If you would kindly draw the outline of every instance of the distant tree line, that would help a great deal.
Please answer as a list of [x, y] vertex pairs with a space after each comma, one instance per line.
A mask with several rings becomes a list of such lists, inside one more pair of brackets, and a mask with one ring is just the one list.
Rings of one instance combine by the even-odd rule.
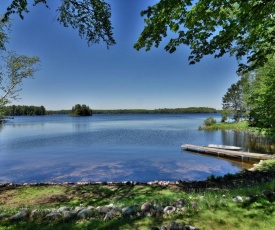
[[214, 113], [221, 112], [213, 108], [205, 107], [200, 107], [178, 108], [172, 109], [167, 108], [150, 110], [144, 109], [127, 109], [105, 110], [92, 110], [89, 106], [85, 105], [76, 104], [76, 105], [72, 107], [72, 110], [47, 110], [42, 106], [17, 106], [13, 105], [4, 107], [4, 115], [7, 116], [33, 115], [41, 115], [64, 114], [68, 114], [74, 116], [89, 116], [93, 114], [173, 114], [196, 113]]
[[61, 114], [71, 114], [72, 110], [47, 110], [46, 113], [46, 115]]
[[7, 106], [3, 107], [3, 114], [6, 116], [24, 116], [41, 115], [46, 115], [46, 110], [44, 106], [35, 106], [17, 105], [10, 105], [12, 106]]
[[217, 110], [213, 108], [203, 107], [190, 107], [188, 108], [178, 108], [172, 109], [167, 108], [150, 110], [142, 109], [128, 109], [120, 110], [122, 109], [114, 110], [93, 110], [93, 113], [96, 114], [175, 114], [194, 113], [217, 113]]

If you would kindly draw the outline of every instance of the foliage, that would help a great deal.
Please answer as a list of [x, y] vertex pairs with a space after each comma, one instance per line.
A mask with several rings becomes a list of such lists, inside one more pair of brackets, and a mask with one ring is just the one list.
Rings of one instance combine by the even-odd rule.
[[241, 120], [242, 118], [246, 118], [247, 107], [246, 102], [244, 99], [244, 95], [246, 92], [247, 78], [243, 77], [236, 83], [231, 85], [228, 89], [225, 95], [223, 96], [222, 101], [223, 108], [224, 112], [222, 114], [223, 117], [222, 120], [226, 120], [225, 117], [231, 115], [230, 110], [233, 114], [233, 119], [237, 122]]
[[[71, 27], [78, 30], [79, 36], [87, 40], [88, 45], [95, 43], [99, 43], [101, 40], [106, 43], [107, 47], [115, 44], [115, 41], [113, 37], [112, 27], [110, 19], [111, 17], [111, 10], [110, 5], [103, 0], [61, 0], [61, 3], [57, 10], [58, 14], [57, 19], [64, 27]], [[13, 0], [3, 17], [2, 22], [9, 20], [11, 14], [18, 14], [22, 20], [24, 17], [23, 13], [29, 13], [28, 6], [32, 1], [34, 6], [40, 3], [48, 7], [47, 0]]]
[[227, 123], [225, 122], [221, 123], [217, 123], [207, 126], [201, 127], [201, 129], [206, 130], [228, 130], [245, 131], [250, 131], [257, 132], [257, 129], [249, 127], [249, 122], [247, 121], [242, 121], [238, 122], [233, 122]]
[[234, 112], [232, 110], [224, 109], [221, 111], [221, 117], [222, 115], [221, 121], [222, 123], [227, 121], [231, 116]]
[[47, 110], [46, 113], [47, 115], [58, 114], [71, 114], [72, 111], [70, 110]]
[[223, 118], [221, 119], [226, 121], [226, 117], [230, 115], [232, 110], [234, 117], [235, 121], [238, 121], [242, 118], [249, 118], [249, 125], [261, 129], [262, 133], [264, 132], [270, 136], [273, 140], [275, 137], [275, 107], [274, 103], [275, 99], [275, 58], [270, 55], [268, 62], [264, 66], [259, 68], [254, 71], [249, 72], [242, 75], [240, 80], [236, 84], [232, 84], [223, 98], [223, 109], [227, 109], [222, 113]]
[[262, 163], [261, 163], [254, 168], [254, 170], [259, 171], [264, 171], [275, 172], [275, 159], [272, 159], [268, 160], [262, 161]]
[[[234, 55], [239, 62], [238, 73], [252, 70], [264, 65], [268, 60], [268, 55], [274, 54], [275, 48], [275, 35], [274, 31], [275, 25], [274, 14], [275, 4], [273, 0], [251, 0], [247, 1], [225, 0], [200, 0], [196, 1], [186, 0], [160, 0], [154, 5], [141, 12], [141, 16], [146, 16], [145, 20], [145, 26], [138, 40], [134, 46], [137, 50], [144, 48], [149, 51], [152, 46], [158, 47], [164, 37], [167, 37], [169, 32], [173, 36], [166, 45], [164, 49], [171, 53], [175, 52], [178, 46], [183, 44], [189, 46], [191, 50], [189, 57], [190, 64], [194, 64], [202, 59], [206, 55], [214, 55], [217, 59], [227, 53]], [[108, 47], [115, 44], [113, 36], [111, 21], [111, 9], [109, 4], [104, 0], [60, 0], [61, 3], [57, 10], [58, 13], [57, 20], [66, 27], [69, 26], [78, 30], [80, 37], [85, 38], [89, 44], [98, 43], [102, 40]], [[42, 4], [47, 6], [47, 0], [13, 0], [7, 9], [2, 21], [8, 20], [12, 14], [17, 14], [23, 19], [25, 13], [29, 12], [28, 7], [31, 1], [33, 5]], [[248, 61], [242, 61], [243, 58]]]
[[212, 117], [209, 117], [205, 119], [204, 122], [204, 126], [210, 126], [214, 124], [216, 124], [216, 120]]
[[38, 57], [30, 57], [23, 55], [19, 55], [13, 52], [12, 52], [8, 54], [8, 56], [4, 58], [6, 65], [4, 67], [6, 71], [5, 73], [2, 72], [0, 76], [1, 87], [0, 90], [1, 94], [0, 99], [0, 105], [5, 105], [11, 102], [11, 100], [15, 100], [18, 99], [18, 92], [21, 91], [20, 85], [21, 85], [23, 79], [30, 77], [33, 77], [34, 73], [39, 69], [36, 68], [36, 64], [40, 61]]
[[191, 107], [187, 108], [176, 108], [174, 109], [170, 108], [166, 108], [150, 110], [142, 109], [138, 109], [112, 110], [94, 110], [94, 113], [97, 114], [176, 114], [195, 113], [217, 113], [217, 110], [213, 108], [203, 107]]
[[76, 105], [72, 107], [72, 114], [70, 115], [75, 116], [90, 116], [92, 115], [92, 111], [89, 106], [85, 105], [86, 104], [80, 105], [81, 104], [76, 104]]
[[[168, 108], [156, 109], [152, 110], [142, 109], [124, 109], [106, 110], [93, 110], [93, 114], [176, 114], [195, 113], [217, 113], [217, 110], [213, 108], [203, 107], [190, 107], [188, 108], [174, 108], [176, 109]], [[51, 110], [47, 111], [47, 114], [70, 114], [72, 110], [66, 110], [50, 111]]]
[[0, 52], [3, 51], [7, 50], [6, 49], [5, 45], [8, 41], [9, 40], [8, 36], [6, 32], [6, 30], [9, 30], [10, 29], [10, 25], [7, 21], [7, 23], [4, 23], [0, 22]]
[[5, 25], [0, 21], [0, 49], [2, 49], [1, 56], [3, 60], [1, 68], [0, 77], [0, 123], [3, 117], [3, 107], [12, 101], [19, 99], [18, 94], [21, 90], [22, 81], [26, 78], [33, 77], [34, 73], [38, 70], [37, 65], [40, 61], [38, 57], [29, 57], [25, 55], [20, 55], [13, 52], [9, 52], [5, 51], [5, 42], [7, 42], [7, 36], [5, 32]]
[[251, 74], [253, 79], [253, 83], [251, 86], [249, 95], [248, 99], [250, 106], [250, 116], [252, 117], [251, 121], [251, 125], [262, 128], [266, 128], [270, 131], [268, 132], [275, 137], [275, 103], [274, 105], [275, 99], [275, 58], [270, 58], [269, 62], [263, 67], [255, 71], [255, 73]]
[[[81, 204], [94, 206], [112, 204], [123, 207], [134, 204], [141, 206], [144, 202], [150, 202], [151, 204], [163, 206], [170, 205], [174, 205], [178, 199], [182, 199], [186, 202], [184, 209], [178, 208], [176, 212], [170, 215], [157, 214], [152, 211], [149, 217], [145, 215], [141, 215], [137, 217], [118, 216], [109, 221], [103, 221], [104, 215], [97, 215], [93, 212], [92, 220], [79, 220], [75, 219], [64, 221], [48, 221], [44, 218], [28, 218], [24, 220], [16, 222], [11, 222], [8, 217], [0, 219], [0, 229], [111, 229], [139, 229], [148, 230], [155, 226], [159, 227], [170, 224], [172, 221], [176, 221], [183, 225], [188, 224], [195, 226], [201, 229], [211, 229], [215, 230], [222, 229], [273, 229], [275, 222], [274, 215], [275, 211], [274, 200], [269, 200], [260, 193], [264, 190], [274, 191], [275, 187], [275, 181], [271, 180], [265, 183], [256, 183], [250, 186], [246, 186], [226, 189], [206, 189], [205, 191], [196, 193], [192, 192], [183, 193], [180, 185], [169, 186], [127, 185], [75, 185], [71, 186], [57, 185], [21, 186], [17, 188], [10, 188], [1, 192], [1, 213], [8, 213], [13, 214], [25, 207], [31, 210], [36, 209], [41, 210], [47, 208], [58, 208], [64, 206], [72, 208]], [[242, 196], [244, 201], [239, 203], [233, 202], [232, 198], [237, 196]], [[78, 203], [72, 203], [71, 200], [78, 200]], [[193, 204], [197, 204], [198, 208], [193, 208]], [[234, 181], [234, 175], [230, 175]], [[214, 182], [219, 179], [215, 177]], [[244, 198], [249, 196], [250, 200]]]
[[22, 105], [24, 106], [18, 105], [16, 106], [14, 105], [10, 106], [5, 106], [3, 109], [5, 117], [6, 116], [22, 116], [41, 115], [46, 115], [46, 110], [44, 106], [28, 106]]
[[[141, 16], [147, 16], [144, 20], [146, 24], [137, 42], [134, 47], [138, 50], [145, 48], [147, 52], [153, 46], [158, 47], [163, 38], [167, 36], [169, 32], [175, 34], [175, 37], [171, 38], [165, 47], [165, 50], [171, 53], [175, 52], [178, 46], [184, 44], [190, 47], [191, 51], [189, 58], [191, 64], [198, 62], [206, 55], [210, 55], [214, 54], [217, 59], [227, 53], [234, 55], [239, 62], [238, 72], [249, 71], [265, 64], [269, 54], [274, 54], [275, 48], [275, 23], [274, 16], [275, 4], [273, 0], [268, 0], [258, 1], [252, 0], [246, 1], [224, 0], [200, 0], [196, 1], [186, 0], [160, 0], [156, 4], [141, 12]], [[246, 62], [241, 61], [244, 56]]]

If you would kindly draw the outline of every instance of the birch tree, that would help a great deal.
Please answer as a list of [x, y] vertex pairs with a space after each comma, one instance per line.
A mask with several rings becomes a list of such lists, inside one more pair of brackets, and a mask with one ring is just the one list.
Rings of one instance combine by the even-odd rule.
[[0, 23], [0, 55], [2, 60], [0, 63], [0, 122], [3, 115], [2, 108], [13, 101], [19, 99], [19, 93], [22, 89], [22, 84], [24, 79], [28, 78], [33, 77], [35, 73], [38, 69], [38, 65], [41, 60], [37, 57], [29, 57], [25, 55], [20, 55], [15, 52], [9, 51], [6, 50], [5, 44], [8, 40], [7, 32], [6, 34], [5, 30], [6, 26], [4, 23]]

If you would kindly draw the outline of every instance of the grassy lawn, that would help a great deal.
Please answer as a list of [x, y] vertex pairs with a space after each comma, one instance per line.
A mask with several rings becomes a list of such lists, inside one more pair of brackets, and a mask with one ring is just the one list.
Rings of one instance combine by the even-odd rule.
[[[210, 187], [197, 193], [193, 192], [185, 192], [182, 186], [176, 184], [172, 184], [164, 186], [160, 185], [120, 185], [116, 184], [110, 185], [51, 185], [29, 186], [20, 186], [13, 188], [1, 187], [0, 200], [0, 214], [5, 212], [8, 216], [0, 219], [0, 229], [103, 229], [135, 229], [148, 230], [155, 226], [169, 225], [173, 220], [183, 225], [187, 224], [198, 227], [200, 229], [218, 230], [223, 229], [239, 229], [246, 230], [257, 229], [274, 229], [275, 223], [275, 201], [274, 196], [268, 198], [262, 194], [263, 190], [275, 191], [275, 180], [272, 176], [267, 180], [255, 183], [249, 186], [239, 186], [235, 176], [231, 176], [237, 183], [235, 187], [217, 186]], [[147, 215], [140, 214], [127, 216], [119, 215], [108, 221], [103, 221], [104, 215], [97, 213], [93, 213], [92, 217], [86, 219], [58, 220], [47, 220], [44, 218], [31, 218], [27, 216], [23, 220], [11, 222], [9, 217], [25, 207], [30, 211], [36, 209], [45, 209], [58, 208], [64, 206], [72, 208], [79, 206], [94, 206], [94, 207], [112, 204], [121, 207], [125, 207], [135, 205], [141, 206], [144, 202], [149, 202], [155, 206], [166, 206], [175, 204], [178, 199], [182, 199], [186, 202], [183, 208], [179, 208], [173, 213], [169, 215], [155, 212], [151, 212]], [[267, 160], [260, 165], [256, 171], [260, 171], [270, 172], [270, 175], [274, 175], [275, 169], [275, 160]], [[242, 196], [243, 202], [234, 202], [233, 198], [237, 196]]]

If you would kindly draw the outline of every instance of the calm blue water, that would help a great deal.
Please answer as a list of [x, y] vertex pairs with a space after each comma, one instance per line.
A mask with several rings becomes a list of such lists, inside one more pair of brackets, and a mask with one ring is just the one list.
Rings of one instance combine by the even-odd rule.
[[171, 181], [182, 180], [199, 180], [206, 179], [210, 174], [221, 175], [238, 172], [242, 167], [247, 166], [240, 163], [192, 153], [181, 151], [181, 144], [188, 143], [198, 145], [206, 145], [210, 143], [234, 145], [240, 139], [235, 137], [234, 132], [208, 131], [198, 131], [198, 127], [207, 117], [213, 116], [220, 121], [220, 114], [201, 114], [163, 115], [95, 115], [91, 117], [72, 117], [65, 115], [60, 115], [29, 117], [16, 117], [3, 125], [0, 130], [0, 183], [9, 182], [21, 183], [26, 182], [67, 182], [88, 181], [92, 182], [99, 181], [139, 181], [144, 182], [158, 180], [167, 180]]

